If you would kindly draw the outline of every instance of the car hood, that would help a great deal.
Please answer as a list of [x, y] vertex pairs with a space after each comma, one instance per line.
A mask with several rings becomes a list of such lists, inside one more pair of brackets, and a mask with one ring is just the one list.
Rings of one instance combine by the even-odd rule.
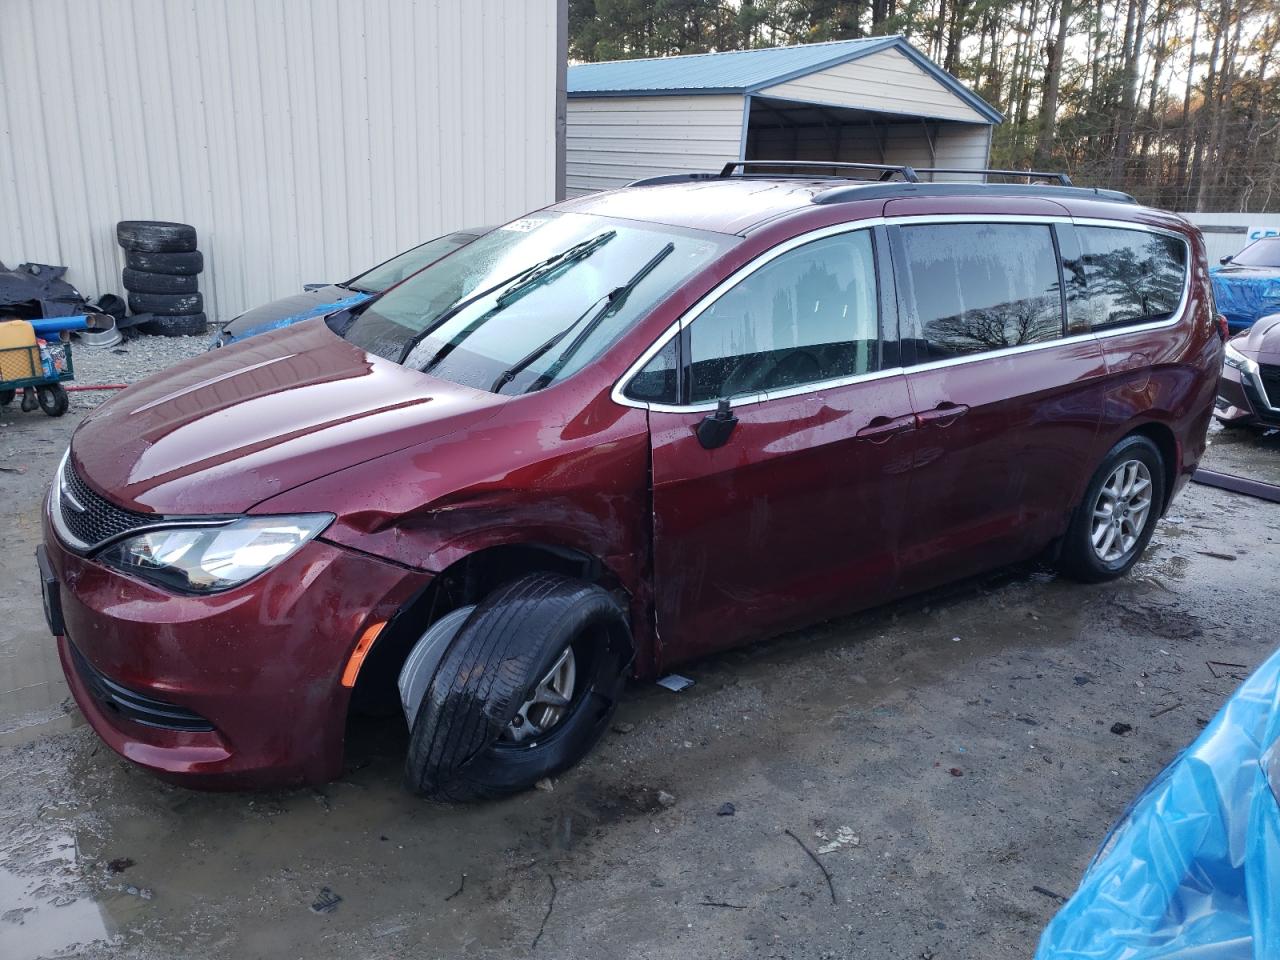
[[1232, 346], [1245, 355], [1265, 363], [1280, 363], [1280, 314], [1274, 314], [1259, 319], [1251, 328], [1231, 339]]
[[351, 305], [369, 298], [370, 294], [358, 292], [334, 284], [275, 300], [245, 312], [226, 324], [221, 334], [228, 339], [250, 336], [272, 329], [328, 313], [344, 305]]
[[321, 320], [313, 320], [192, 358], [126, 390], [85, 419], [72, 437], [72, 464], [88, 485], [119, 505], [139, 511], [190, 515], [243, 512], [265, 499], [322, 476], [404, 448], [462, 430], [494, 415], [506, 400], [497, 396], [430, 377], [360, 350], [331, 332]]

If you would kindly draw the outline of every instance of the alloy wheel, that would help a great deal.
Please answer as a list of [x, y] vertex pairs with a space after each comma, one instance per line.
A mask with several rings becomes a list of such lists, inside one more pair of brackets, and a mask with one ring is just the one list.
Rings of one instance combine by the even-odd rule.
[[1152, 478], [1147, 465], [1139, 459], [1129, 459], [1117, 465], [1101, 488], [1093, 506], [1091, 543], [1096, 556], [1105, 563], [1111, 564], [1123, 559], [1133, 550], [1139, 541], [1149, 519], [1152, 503]]

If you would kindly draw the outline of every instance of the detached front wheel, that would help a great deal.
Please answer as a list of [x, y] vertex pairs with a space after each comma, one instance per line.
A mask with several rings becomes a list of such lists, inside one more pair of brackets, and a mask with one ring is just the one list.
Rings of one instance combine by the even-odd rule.
[[[405, 777], [411, 790], [438, 801], [463, 802], [491, 799], [527, 789], [543, 778], [562, 773], [585, 755], [606, 729], [620, 696], [632, 655], [626, 614], [600, 586], [554, 574], [526, 575], [499, 588], [469, 612], [458, 611], [428, 631], [408, 659], [400, 683], [411, 734]], [[428, 684], [421, 674], [438, 662]]]

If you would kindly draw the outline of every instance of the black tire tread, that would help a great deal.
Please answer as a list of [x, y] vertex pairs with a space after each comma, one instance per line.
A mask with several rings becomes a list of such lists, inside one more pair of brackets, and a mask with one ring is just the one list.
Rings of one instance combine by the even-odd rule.
[[204, 307], [202, 294], [198, 292], [178, 294], [152, 293], [131, 293], [127, 296], [129, 308], [132, 313], [150, 313], [158, 316], [193, 315], [201, 313]]
[[171, 337], [204, 335], [208, 331], [207, 315], [202, 312], [193, 314], [161, 316], [149, 315], [149, 319], [139, 324], [137, 324], [142, 333]]
[[149, 252], [185, 252], [197, 250], [197, 235], [194, 227], [187, 224], [163, 221], [119, 221], [116, 227], [117, 243], [126, 250]]
[[126, 291], [133, 293], [172, 294], [186, 294], [198, 292], [198, 277], [194, 275], [184, 275], [148, 272], [127, 267], [122, 270], [122, 282]]
[[607, 593], [598, 586], [552, 573], [536, 573], [520, 577], [494, 591], [478, 606], [444, 654], [413, 729], [405, 772], [411, 788], [438, 801], [460, 803], [494, 799], [512, 792], [511, 788], [496, 786], [470, 775], [469, 766], [496, 741], [534, 685], [562, 645], [553, 639], [572, 629], [570, 620], [621, 614]]
[[131, 269], [145, 272], [178, 276], [191, 276], [200, 274], [204, 269], [203, 254], [198, 250], [174, 252], [155, 252], [128, 250], [125, 257], [126, 266]]

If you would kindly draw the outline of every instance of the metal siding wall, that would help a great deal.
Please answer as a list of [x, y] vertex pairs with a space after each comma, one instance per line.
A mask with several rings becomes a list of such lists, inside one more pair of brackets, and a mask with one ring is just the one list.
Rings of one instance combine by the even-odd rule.
[[[459, 227], [502, 222], [554, 200], [558, 1], [547, 0], [2, 0], [5, 29], [0, 31], [0, 260], [67, 264], [69, 280], [88, 296], [122, 292], [113, 224], [120, 219], [178, 220], [196, 225], [207, 263], [201, 286], [211, 320], [225, 320], [258, 303], [300, 290], [302, 283], [343, 279], [418, 242]], [[35, 51], [77, 51], [51, 61]]]
[[761, 96], [943, 119], [985, 122], [985, 118], [970, 106], [958, 95], [910, 60], [900, 50], [884, 50], [838, 66], [758, 91]]
[[740, 159], [744, 97], [731, 95], [577, 98], [568, 100], [566, 164], [568, 196], [624, 186], [627, 182], [644, 177], [675, 172], [716, 171], [727, 161]]

